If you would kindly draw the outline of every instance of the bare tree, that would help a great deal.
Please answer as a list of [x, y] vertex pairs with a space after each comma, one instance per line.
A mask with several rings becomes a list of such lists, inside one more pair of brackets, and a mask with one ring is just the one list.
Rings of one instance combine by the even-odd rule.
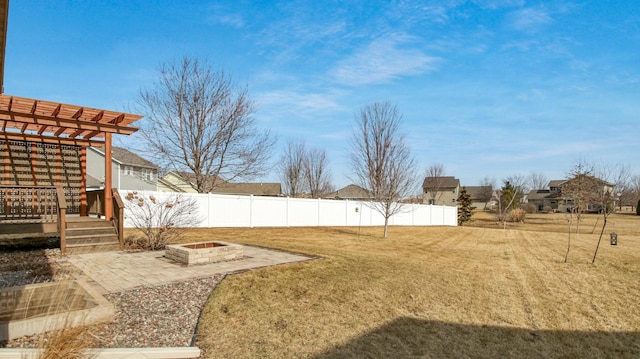
[[597, 200], [598, 184], [594, 179], [595, 168], [593, 164], [581, 159], [579, 159], [567, 173], [568, 180], [562, 185], [562, 193], [565, 203], [569, 205], [568, 210], [568, 221], [569, 227], [567, 249], [564, 260], [565, 264], [568, 260], [568, 256], [570, 252], [572, 227], [575, 219], [576, 227], [576, 234], [579, 233], [579, 225], [581, 218], [583, 212], [587, 210], [589, 203]]
[[578, 159], [567, 173], [568, 180], [562, 185], [562, 190], [563, 199], [568, 208], [567, 210], [570, 215], [576, 217], [576, 233], [579, 233], [579, 225], [582, 218], [582, 214], [588, 210], [590, 204], [593, 204], [598, 201], [599, 185], [595, 178], [595, 165], [582, 159]]
[[548, 185], [549, 181], [547, 177], [542, 173], [538, 172], [533, 172], [531, 173], [530, 173], [527, 179], [528, 183], [528, 187], [532, 190], [535, 190], [546, 189]]
[[209, 192], [225, 180], [250, 179], [265, 173], [269, 166], [268, 161], [274, 140], [268, 130], [262, 131], [256, 127], [254, 116], [254, 106], [246, 88], [240, 88], [222, 71], [214, 71], [207, 63], [185, 57], [182, 61], [165, 64], [160, 68], [158, 80], [152, 88], [141, 91], [138, 98], [138, 110], [146, 117], [142, 132], [148, 146], [156, 155], [162, 167], [182, 171], [189, 171], [193, 173], [197, 192]]
[[[632, 210], [634, 210], [638, 199], [637, 196], [637, 188], [634, 184], [634, 177], [630, 178], [629, 182], [623, 186], [619, 188], [619, 199], [618, 206], [621, 211], [624, 206], [630, 206]], [[640, 177], [637, 179], [640, 180]]]
[[400, 212], [403, 206], [400, 200], [408, 195], [414, 187], [416, 179], [414, 170], [415, 162], [406, 144], [404, 136], [399, 133], [402, 117], [397, 108], [389, 102], [376, 102], [363, 107], [360, 112], [360, 117], [356, 119], [357, 126], [354, 130], [352, 138], [352, 149], [350, 157], [354, 180], [362, 187], [370, 191], [372, 195], [372, 207], [384, 217], [384, 235], [386, 239], [388, 232], [388, 219], [393, 215]]
[[523, 196], [526, 191], [526, 177], [521, 175], [513, 175], [506, 177], [503, 181], [503, 186], [494, 192], [497, 204], [496, 219], [503, 224], [503, 229], [506, 229], [506, 224], [509, 212], [518, 207]]
[[280, 176], [284, 186], [286, 194], [292, 197], [299, 197], [304, 191], [304, 176], [306, 156], [306, 151], [304, 141], [288, 141], [280, 160], [279, 167]]
[[627, 185], [621, 192], [621, 205], [631, 206], [633, 213], [638, 209], [636, 207], [639, 200], [640, 202], [640, 175], [632, 175], [629, 180]]
[[478, 198], [477, 199], [485, 203], [483, 210], [487, 210], [487, 206], [494, 196], [494, 190], [496, 187], [496, 180], [485, 177], [480, 181], [481, 190], [477, 193]]
[[304, 164], [304, 176], [306, 187], [309, 191], [310, 196], [313, 198], [320, 198], [334, 191], [334, 189], [331, 183], [331, 177], [328, 171], [328, 160], [325, 150], [317, 149], [309, 149], [306, 153]]
[[443, 164], [431, 164], [425, 171], [425, 177], [423, 185], [423, 190], [425, 195], [428, 199], [428, 204], [437, 204], [440, 200], [442, 194], [440, 191], [443, 186], [444, 182], [444, 178], [443, 177], [445, 173], [444, 166]]
[[601, 212], [603, 216], [603, 223], [601, 231], [594, 254], [592, 261], [593, 264], [595, 262], [598, 251], [608, 220], [609, 214], [615, 210], [616, 201], [620, 200], [622, 190], [627, 186], [630, 180], [631, 176], [630, 170], [628, 166], [619, 164], [615, 165], [609, 164], [602, 164], [596, 172], [596, 174], [601, 183], [600, 183], [598, 196], [599, 194]]
[[194, 198], [186, 197], [182, 194], [168, 196], [161, 198], [136, 192], [128, 192], [124, 198], [124, 202], [127, 213], [127, 219], [146, 237], [143, 242], [143, 246], [152, 250], [164, 249], [166, 243], [176, 239], [184, 233], [184, 229], [197, 225], [202, 220], [198, 216], [198, 203]]

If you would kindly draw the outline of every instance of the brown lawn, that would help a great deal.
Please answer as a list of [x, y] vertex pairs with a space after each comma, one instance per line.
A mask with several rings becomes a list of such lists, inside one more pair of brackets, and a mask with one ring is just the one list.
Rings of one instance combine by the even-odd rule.
[[[563, 263], [567, 242], [567, 221], [564, 214], [530, 215], [525, 224], [511, 224], [505, 231], [485, 214], [480, 213], [469, 227], [392, 227], [388, 239], [381, 239], [382, 228], [290, 228], [212, 229], [190, 231], [181, 241], [219, 239], [304, 253], [325, 259], [256, 270], [229, 276], [215, 289], [202, 315], [196, 343], [207, 358], [409, 358], [514, 357], [565, 358], [640, 357], [640, 216], [612, 215], [595, 265], [591, 261], [598, 237], [601, 218], [587, 215], [580, 226], [581, 234], [572, 234], [572, 247], [568, 263]], [[609, 231], [619, 233], [618, 246], [609, 245]]]

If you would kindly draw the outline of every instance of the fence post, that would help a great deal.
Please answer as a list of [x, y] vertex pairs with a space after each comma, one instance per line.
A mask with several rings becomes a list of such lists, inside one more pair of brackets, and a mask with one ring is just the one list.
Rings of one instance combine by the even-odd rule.
[[289, 200], [289, 196], [287, 196], [286, 199], [286, 205], [285, 214], [286, 218], [285, 219], [285, 223], [286, 227], [289, 227], [289, 207], [290, 203]]
[[348, 226], [349, 206], [349, 200], [347, 199], [345, 199], [345, 226]]
[[250, 228], [253, 228], [253, 206], [254, 196], [252, 195], [250, 195], [250, 201], [249, 218], [249, 222]]

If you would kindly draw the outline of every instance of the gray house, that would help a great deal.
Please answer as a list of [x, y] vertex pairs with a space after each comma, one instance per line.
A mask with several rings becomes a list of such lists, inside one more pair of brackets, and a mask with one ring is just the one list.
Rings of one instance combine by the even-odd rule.
[[492, 186], [464, 186], [468, 194], [471, 198], [472, 202], [472, 207], [475, 207], [476, 209], [483, 210], [490, 209], [492, 204], [491, 201], [493, 197], [493, 190]]
[[[549, 182], [549, 189], [533, 190], [527, 195], [527, 202], [539, 212], [555, 211], [564, 212], [575, 206], [574, 199], [571, 193], [571, 189], [577, 187], [576, 182], [581, 181], [580, 187], [586, 202], [586, 208], [582, 208], [586, 212], [596, 213], [602, 211], [602, 205], [601, 200], [603, 193], [612, 193], [614, 185], [610, 183], [595, 177], [586, 175], [580, 175], [567, 180], [553, 180]], [[617, 204], [617, 198], [612, 195], [609, 201], [614, 209]]]
[[456, 206], [460, 190], [460, 180], [452, 176], [441, 176], [439, 177], [425, 177], [423, 184], [423, 204], [435, 205]]
[[[112, 181], [113, 187], [119, 190], [147, 190], [156, 191], [158, 188], [157, 182], [158, 178], [158, 166], [126, 149], [117, 147], [112, 147]], [[92, 187], [98, 184], [104, 185], [105, 170], [104, 161], [105, 157], [104, 148], [87, 147], [87, 184]]]
[[325, 198], [331, 199], [352, 200], [372, 200], [372, 195], [369, 191], [362, 187], [355, 184], [350, 184], [345, 187], [340, 189], [335, 192], [328, 194]]

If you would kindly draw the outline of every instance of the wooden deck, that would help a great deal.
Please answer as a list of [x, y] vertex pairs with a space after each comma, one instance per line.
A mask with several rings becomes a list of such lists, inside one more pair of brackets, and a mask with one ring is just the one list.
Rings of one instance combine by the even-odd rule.
[[[123, 204], [116, 190], [112, 194], [114, 212], [112, 216], [105, 216], [103, 211], [104, 197], [101, 190], [88, 195], [88, 205], [80, 206], [89, 210], [83, 216], [78, 213], [67, 214], [64, 190], [60, 187], [0, 186], [0, 244], [14, 244], [27, 245], [31, 243], [41, 243], [43, 238], [59, 238], [61, 250], [64, 254], [123, 249]], [[106, 221], [106, 217], [113, 218]]]

